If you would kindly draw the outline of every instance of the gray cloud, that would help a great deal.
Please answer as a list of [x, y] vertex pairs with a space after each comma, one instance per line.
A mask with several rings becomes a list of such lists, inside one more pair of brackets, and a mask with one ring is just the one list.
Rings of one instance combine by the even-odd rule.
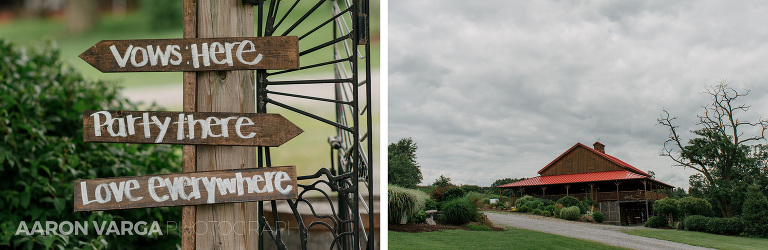
[[688, 177], [693, 171], [671, 166], [672, 162], [658, 155], [668, 132], [655, 124], [665, 107], [678, 117], [684, 132], [694, 128], [691, 123], [708, 98], [700, 93], [710, 84], [727, 78], [736, 89], [752, 89], [752, 94], [743, 100], [753, 106], [751, 117], [768, 116], [768, 74], [768, 29], [761, 28], [768, 20], [768, 4], [757, 1], [735, 3], [722, 1], [544, 1], [391, 1], [389, 9], [389, 141], [393, 142], [403, 137], [412, 137], [419, 145], [418, 155], [426, 184], [443, 174], [459, 183], [489, 185], [496, 179], [511, 177], [532, 177], [542, 167], [577, 142], [590, 145], [598, 139], [606, 145], [609, 153], [645, 171], [653, 170], [660, 180], [673, 185], [687, 187]]

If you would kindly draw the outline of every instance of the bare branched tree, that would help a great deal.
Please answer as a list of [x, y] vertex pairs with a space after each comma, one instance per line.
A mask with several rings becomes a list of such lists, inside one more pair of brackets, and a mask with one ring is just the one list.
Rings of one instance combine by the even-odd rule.
[[[734, 170], [746, 163], [750, 153], [750, 144], [766, 139], [766, 131], [768, 127], [768, 119], [761, 118], [754, 122], [745, 121], [738, 118], [751, 109], [748, 105], [738, 103], [736, 100], [749, 94], [748, 90], [741, 93], [729, 87], [724, 80], [708, 88], [707, 93], [711, 98], [712, 103], [702, 107], [704, 113], [697, 115], [698, 120], [694, 124], [700, 128], [691, 132], [699, 136], [684, 142], [679, 133], [679, 126], [675, 124], [676, 117], [672, 116], [667, 109], [663, 109], [664, 115], [657, 120], [658, 124], [667, 128], [670, 132], [667, 139], [664, 143], [661, 155], [668, 157], [675, 162], [675, 165], [690, 168], [697, 171], [704, 177], [703, 184], [712, 194], [712, 198], [716, 200], [724, 217], [732, 217], [731, 199], [728, 193], [734, 189], [733, 176]], [[744, 132], [750, 132], [749, 136]]]

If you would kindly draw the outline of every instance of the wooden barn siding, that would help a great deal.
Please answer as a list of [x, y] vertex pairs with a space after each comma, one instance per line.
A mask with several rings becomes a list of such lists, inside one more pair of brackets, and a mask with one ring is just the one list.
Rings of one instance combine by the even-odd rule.
[[[541, 173], [541, 176], [545, 176], [569, 174], [584, 173], [598, 172], [622, 170], [625, 170], [618, 165], [601, 156], [600, 156], [589, 150], [581, 147], [578, 147], [570, 152], [562, 158], [555, 162], [553, 166]], [[593, 169], [590, 166], [590, 161], [594, 161]]]

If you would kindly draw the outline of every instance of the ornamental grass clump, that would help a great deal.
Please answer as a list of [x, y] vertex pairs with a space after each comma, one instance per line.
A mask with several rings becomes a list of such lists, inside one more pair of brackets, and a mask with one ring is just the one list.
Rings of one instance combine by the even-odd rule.
[[568, 220], [575, 220], [579, 218], [580, 212], [580, 208], [577, 206], [571, 206], [561, 210], [560, 217], [560, 218]]
[[462, 225], [467, 223], [471, 221], [476, 217], [477, 213], [477, 208], [473, 205], [466, 199], [455, 199], [447, 202], [441, 207], [443, 208], [442, 213], [441, 219], [444, 223], [456, 225]]
[[408, 189], [393, 185], [388, 185], [388, 193], [389, 223], [393, 224], [397, 223], [401, 224], [405, 224], [409, 218], [415, 215], [420, 211], [424, 209], [426, 200], [422, 194], [418, 193], [418, 190]]

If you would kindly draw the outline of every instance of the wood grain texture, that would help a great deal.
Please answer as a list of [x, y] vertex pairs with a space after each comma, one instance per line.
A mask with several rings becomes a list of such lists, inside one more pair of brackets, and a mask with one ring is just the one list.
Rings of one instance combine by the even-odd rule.
[[572, 151], [565, 155], [539, 175], [543, 176], [560, 175], [567, 174], [588, 173], [609, 171], [624, 170], [624, 168], [613, 162], [612, 162], [604, 157], [598, 155], [590, 150], [581, 147], [577, 147]]
[[[181, 250], [195, 250], [196, 214], [196, 206], [184, 206], [182, 212]], [[195, 72], [183, 72], [183, 112], [196, 112], [197, 81]], [[197, 0], [183, 0], [183, 38], [197, 38]], [[186, 173], [192, 172], [196, 172], [196, 153], [197, 147], [194, 145], [184, 145], [182, 151], [182, 171]]]
[[[238, 70], [234, 71], [205, 71], [197, 73], [197, 112], [227, 112], [250, 113], [255, 112], [255, 93], [254, 74], [252, 70]], [[254, 35], [254, 6], [242, 4], [242, 1], [198, 0], [197, 36], [201, 38], [224, 37], [249, 37]], [[233, 168], [257, 168], [257, 147], [233, 146], [206, 146], [200, 145], [197, 151], [197, 171], [218, 170]], [[197, 249], [256, 249], [258, 245], [258, 232], [249, 230], [243, 234], [237, 234], [221, 228], [209, 226], [205, 228], [198, 228], [195, 241]], [[204, 205], [196, 206], [196, 221], [218, 221], [224, 223], [258, 223], [258, 209], [257, 202], [248, 202], [244, 203]]]
[[[75, 180], [74, 185], [75, 196], [74, 211], [90, 211], [171, 206], [254, 201], [292, 199], [297, 197], [296, 171], [294, 166], [243, 169], [212, 171], [201, 171], [189, 173], [110, 178], [88, 179]], [[177, 183], [181, 183], [178, 178], [183, 177], [199, 179], [185, 183], [182, 194], [189, 195], [194, 191], [193, 186], [197, 186], [200, 194], [199, 198], [191, 197], [185, 199], [180, 195], [174, 200], [168, 186], [154, 177]], [[207, 199], [211, 197], [203, 180], [199, 180], [204, 177], [210, 180], [214, 178], [225, 179], [231, 183], [234, 189], [229, 190], [218, 181], [214, 181], [213, 203]], [[254, 182], [262, 192], [249, 192], [250, 183], [243, 178], [262, 176], [260, 181]], [[275, 180], [273, 173], [285, 172], [291, 180], [279, 183], [265, 180], [270, 179]], [[130, 191], [131, 196], [139, 200], [133, 201], [128, 198], [126, 189], [135, 188]], [[284, 193], [279, 192], [278, 185], [286, 190], [290, 188], [290, 192]], [[166, 198], [162, 202], [152, 197], [152, 191], [159, 198]], [[132, 187], [126, 182], [135, 180], [138, 185]], [[96, 202], [98, 196], [108, 201], [103, 203]], [[116, 189], [111, 186], [120, 187], [123, 192], [114, 193]], [[237, 180], [236, 174], [240, 173], [242, 182]], [[118, 195], [122, 198], [121, 202], [117, 200]], [[87, 192], [84, 196], [83, 189]], [[220, 194], [223, 189], [225, 194]]]
[[[177, 112], [133, 111], [101, 111], [85, 110], [83, 114], [83, 142], [139, 143], [150, 144], [212, 145], [253, 146], [279, 146], [304, 132], [279, 114], [268, 114], [213, 112]], [[210, 132], [204, 132], [204, 126], [198, 123], [194, 124], [192, 133], [189, 129], [191, 120], [205, 120], [209, 118], [217, 118], [210, 121], [220, 125], [209, 125]], [[121, 130], [120, 124], [124, 124], [124, 135], [114, 135]], [[157, 125], [157, 121], [165, 124], [167, 128], [164, 133], [162, 127]], [[148, 127], [150, 131], [150, 136], [146, 138], [145, 131]], [[179, 119], [180, 115], [188, 118], [191, 114], [193, 119]], [[219, 124], [224, 122], [224, 118], [231, 118], [226, 122], [226, 126]], [[184, 120], [179, 132], [179, 120]], [[148, 125], [142, 125], [147, 122], [153, 123]], [[130, 126], [133, 130], [133, 134], [130, 133]], [[248, 119], [240, 120], [241, 116]], [[189, 137], [194, 132], [194, 138]], [[238, 127], [238, 121], [242, 122]], [[182, 135], [181, 140], [178, 133]], [[245, 138], [252, 135], [252, 138]], [[147, 119], [142, 118], [146, 115]]]
[[[157, 39], [125, 40], [102, 40], [78, 56], [101, 72], [152, 72], [185, 71], [235, 70], [254, 69], [299, 69], [298, 37], [294, 36], [284, 37], [243, 37], [209, 38]], [[156, 56], [158, 53], [168, 57]]]

